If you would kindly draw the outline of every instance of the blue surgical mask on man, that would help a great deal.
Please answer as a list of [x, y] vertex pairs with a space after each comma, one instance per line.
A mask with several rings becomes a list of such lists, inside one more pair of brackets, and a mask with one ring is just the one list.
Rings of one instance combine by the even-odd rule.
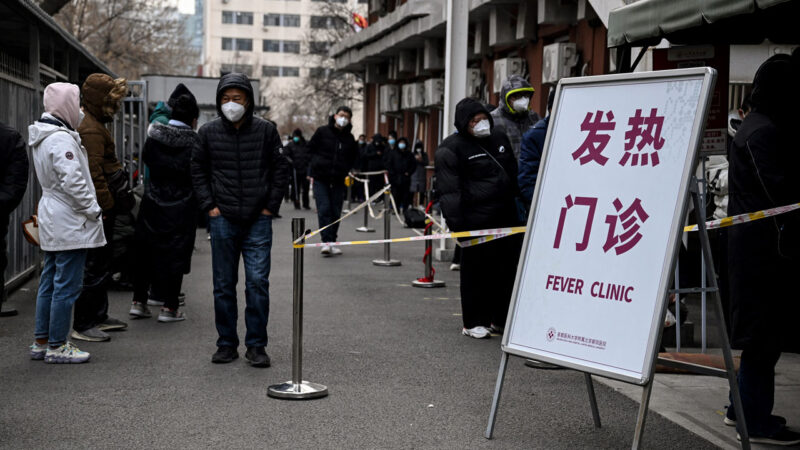
[[396, 140], [392, 138], [388, 139], [388, 144], [392, 146], [394, 146], [396, 142]]
[[398, 144], [398, 148], [402, 150], [406, 148], [406, 143], [401, 142], [401, 143]]
[[294, 137], [293, 138], [293, 142], [298, 143], [300, 142], [300, 138], [296, 136]]

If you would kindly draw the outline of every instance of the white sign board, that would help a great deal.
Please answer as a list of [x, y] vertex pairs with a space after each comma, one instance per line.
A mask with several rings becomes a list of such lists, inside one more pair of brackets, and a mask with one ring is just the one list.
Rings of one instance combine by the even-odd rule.
[[716, 73], [710, 67], [656, 72], [566, 79], [559, 84], [520, 263], [502, 349], [507, 352], [637, 384], [645, 384], [650, 376], [663, 321], [666, 294], [683, 218], [683, 211]]

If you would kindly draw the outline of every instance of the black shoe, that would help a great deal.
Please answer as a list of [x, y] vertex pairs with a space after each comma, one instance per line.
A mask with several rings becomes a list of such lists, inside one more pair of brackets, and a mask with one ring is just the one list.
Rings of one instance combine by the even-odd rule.
[[212, 363], [220, 364], [229, 363], [233, 361], [239, 357], [237, 350], [233, 347], [227, 346], [220, 346], [216, 352], [212, 356]]
[[265, 350], [264, 347], [249, 347], [245, 354], [245, 358], [251, 366], [256, 367], [270, 367], [271, 363], [270, 359]]
[[[753, 443], [774, 445], [783, 446], [791, 446], [800, 444], [800, 433], [792, 431], [784, 427], [771, 436], [750, 436], [750, 442]], [[741, 436], [737, 433], [737, 440], [741, 440]]]

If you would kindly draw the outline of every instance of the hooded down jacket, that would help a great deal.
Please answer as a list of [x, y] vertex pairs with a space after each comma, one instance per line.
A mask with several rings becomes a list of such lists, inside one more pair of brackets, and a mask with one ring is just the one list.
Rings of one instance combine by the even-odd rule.
[[465, 98], [456, 105], [455, 124], [458, 132], [445, 139], [435, 153], [436, 189], [444, 216], [450, 229], [454, 231], [462, 231], [513, 226], [518, 225], [515, 198], [518, 194], [517, 179], [517, 164], [507, 137], [492, 126], [491, 136], [479, 139], [469, 132], [469, 121], [479, 113], [486, 113], [491, 124], [492, 119], [488, 111], [476, 100]]
[[352, 124], [348, 123], [342, 130], [336, 127], [333, 116], [330, 116], [328, 125], [322, 126], [317, 129], [308, 144], [311, 156], [309, 173], [312, 178], [329, 183], [343, 184], [345, 178], [354, 165], [359, 155], [357, 144], [351, 132]]
[[122, 168], [116, 154], [114, 141], [109, 131], [104, 124], [112, 121], [114, 115], [118, 109], [120, 101], [127, 91], [127, 85], [126, 80], [121, 78], [113, 79], [109, 76], [104, 74], [91, 74], [86, 80], [81, 88], [82, 100], [86, 116], [77, 129], [88, 154], [91, 175], [97, 195], [97, 199], [104, 211], [112, 210], [115, 204], [114, 197], [108, 187], [108, 178]]
[[[229, 73], [221, 78], [217, 89], [216, 104], [219, 117], [203, 125], [198, 132], [200, 139], [193, 149], [191, 167], [192, 181], [200, 208], [205, 212], [217, 207], [226, 219], [240, 223], [246, 223], [256, 219], [264, 208], [277, 215], [289, 183], [290, 169], [288, 161], [281, 154], [282, 142], [274, 125], [260, 118], [253, 116], [254, 98], [252, 87], [247, 77], [239, 73]], [[240, 89], [247, 94], [247, 106], [243, 121], [238, 129], [222, 114], [221, 101], [223, 93], [230, 88]]]
[[63, 125], [59, 126], [51, 122], [61, 122], [46, 112], [41, 119], [52, 123], [36, 122], [28, 127], [29, 139], [28, 144], [31, 148], [35, 170], [43, 192], [38, 208], [39, 235], [41, 249], [47, 251], [60, 251], [101, 247], [106, 244], [101, 217], [103, 211], [97, 202], [94, 186], [92, 182], [86, 150], [82, 147], [79, 134]]
[[525, 92], [533, 94], [534, 90], [528, 81], [518, 75], [513, 75], [503, 82], [500, 94], [499, 106], [491, 112], [496, 130], [507, 135], [512, 146], [514, 155], [518, 160], [520, 151], [522, 136], [540, 120], [540, 116], [535, 111], [529, 110], [520, 112], [516, 112], [510, 104], [507, 98], [516, 93]]
[[29, 163], [26, 148], [21, 136], [16, 130], [0, 122], [0, 228], [3, 220], [3, 216], [7, 217], [17, 206], [22, 199], [27, 188], [29, 168]]

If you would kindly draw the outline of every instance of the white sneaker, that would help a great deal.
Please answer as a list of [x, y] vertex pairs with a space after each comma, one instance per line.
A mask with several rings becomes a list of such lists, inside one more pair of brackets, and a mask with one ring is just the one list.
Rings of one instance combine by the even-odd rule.
[[139, 302], [132, 302], [131, 309], [130, 307], [129, 314], [132, 316], [140, 318], [150, 318], [152, 315], [147, 305]]
[[331, 255], [334, 256], [340, 255], [342, 254], [342, 250], [339, 248], [335, 246], [332, 245], [330, 246], [331, 250]]
[[332, 249], [330, 245], [328, 244], [324, 244], [321, 249], [320, 254], [324, 256], [330, 256], [331, 254]]
[[48, 348], [44, 359], [45, 363], [83, 363], [89, 361], [90, 355], [88, 352], [80, 351], [75, 345], [68, 341], [56, 349]]
[[35, 341], [29, 348], [29, 355], [32, 360], [43, 360], [45, 357], [48, 348], [48, 344], [39, 344]]
[[463, 335], [478, 339], [488, 338], [490, 335], [490, 331], [486, 327], [482, 326], [477, 326], [469, 329], [465, 328], [461, 329]]
[[460, 264], [452, 263], [450, 266], [450, 271], [460, 271]]
[[148, 299], [147, 304], [147, 306], [164, 306], [165, 302], [160, 300], [152, 299]]

